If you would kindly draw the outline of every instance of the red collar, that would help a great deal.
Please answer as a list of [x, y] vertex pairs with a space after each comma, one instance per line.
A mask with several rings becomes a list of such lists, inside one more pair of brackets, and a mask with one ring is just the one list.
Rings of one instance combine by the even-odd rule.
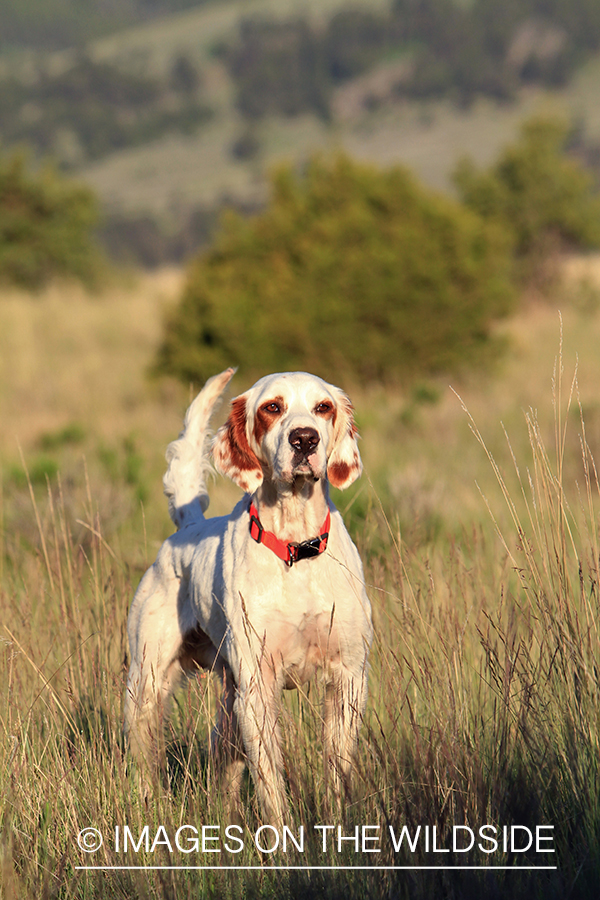
[[327, 546], [330, 527], [330, 511], [328, 511], [320, 533], [317, 537], [300, 543], [296, 542], [287, 543], [277, 537], [274, 533], [264, 530], [258, 516], [258, 511], [251, 500], [249, 507], [250, 523], [250, 535], [257, 543], [261, 543], [271, 550], [290, 567], [296, 562], [300, 560], [314, 557], [324, 552]]

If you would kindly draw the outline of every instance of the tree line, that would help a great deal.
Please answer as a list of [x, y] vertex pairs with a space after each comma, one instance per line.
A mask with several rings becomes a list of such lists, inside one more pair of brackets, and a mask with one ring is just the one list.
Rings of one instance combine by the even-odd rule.
[[237, 88], [239, 109], [250, 119], [270, 114], [293, 115], [311, 110], [326, 119], [331, 115], [331, 93], [337, 85], [368, 70], [378, 62], [405, 54], [410, 64], [395, 86], [397, 95], [416, 98], [447, 96], [465, 105], [481, 94], [508, 101], [522, 84], [561, 85], [569, 78], [576, 67], [600, 47], [600, 4], [593, 0], [479, 0], [460, 5], [452, 0], [395, 0], [386, 12], [346, 7], [333, 16], [322, 30], [313, 28], [306, 19], [297, 17], [282, 21], [248, 17], [241, 24], [237, 38], [223, 53]]
[[174, 130], [190, 132], [211, 118], [211, 111], [202, 96], [200, 71], [185, 55], [175, 58], [169, 70], [161, 77], [127, 72], [114, 64], [94, 59], [84, 52], [78, 54], [71, 65], [58, 73], [46, 70], [41, 63], [37, 77], [30, 84], [9, 76], [0, 81], [0, 140], [5, 146], [26, 141], [39, 155], [52, 155], [62, 167], [76, 166], [101, 157], [117, 149], [142, 144]]

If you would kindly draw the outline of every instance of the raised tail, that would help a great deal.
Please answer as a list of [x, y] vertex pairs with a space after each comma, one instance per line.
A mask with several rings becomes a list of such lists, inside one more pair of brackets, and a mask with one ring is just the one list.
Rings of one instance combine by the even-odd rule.
[[170, 516], [177, 528], [203, 517], [209, 503], [206, 481], [206, 474], [211, 471], [208, 455], [208, 447], [210, 435], [209, 427], [210, 419], [227, 385], [236, 369], [230, 368], [210, 379], [186, 411], [183, 430], [178, 439], [169, 444], [166, 454], [168, 467], [163, 480], [164, 492], [168, 499], [169, 511]]

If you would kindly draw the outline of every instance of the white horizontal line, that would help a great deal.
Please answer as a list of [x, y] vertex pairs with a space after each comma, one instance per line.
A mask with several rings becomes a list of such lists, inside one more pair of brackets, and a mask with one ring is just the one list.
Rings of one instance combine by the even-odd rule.
[[214, 866], [146, 866], [124, 865], [122, 866], [75, 866], [75, 870], [200, 870], [214, 870], [218, 871], [229, 870], [259, 870], [263, 871], [282, 870], [378, 870], [386, 871], [397, 870], [545, 870], [557, 870], [557, 865], [537, 866], [481, 865], [477, 866], [459, 865], [386, 866], [382, 865], [364, 866], [270, 866], [266, 865]]

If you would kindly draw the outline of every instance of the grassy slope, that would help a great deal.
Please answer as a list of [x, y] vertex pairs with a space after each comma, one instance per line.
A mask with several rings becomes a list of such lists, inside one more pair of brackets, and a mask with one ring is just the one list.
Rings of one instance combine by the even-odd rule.
[[[179, 290], [179, 275], [169, 271], [89, 298], [65, 288], [43, 299], [3, 295], [0, 309], [3, 496], [0, 506], [0, 605], [3, 611], [0, 653], [0, 813], [3, 884], [7, 897], [104, 897], [237, 896], [243, 886], [248, 896], [381, 897], [595, 897], [598, 849], [597, 604], [597, 517], [588, 515], [578, 411], [571, 412], [562, 466], [566, 498], [553, 478], [553, 392], [563, 417], [578, 353], [579, 387], [591, 450], [600, 455], [599, 366], [600, 314], [564, 308], [564, 377], [550, 384], [560, 338], [556, 303], [531, 305], [505, 326], [513, 347], [495, 376], [466, 378], [457, 387], [500, 466], [527, 533], [519, 542], [490, 466], [455, 395], [440, 380], [438, 404], [427, 405], [398, 391], [354, 391], [366, 470], [358, 494], [339, 496], [365, 559], [376, 624], [369, 707], [356, 778], [356, 803], [340, 813], [323, 795], [319, 719], [313, 690], [301, 701], [303, 726], [297, 733], [296, 700], [285, 706], [293, 825], [343, 822], [348, 834], [355, 824], [435, 825], [443, 835], [450, 824], [555, 824], [559, 872], [547, 874], [349, 873], [214, 875], [200, 872], [82, 874], [74, 865], [138, 863], [203, 865], [204, 855], [117, 856], [107, 839], [116, 824], [166, 826], [172, 836], [179, 824], [229, 823], [206, 766], [205, 747], [215, 700], [208, 679], [182, 697], [176, 716], [173, 753], [173, 792], [157, 791], [146, 805], [124, 765], [120, 744], [127, 606], [137, 581], [169, 527], [160, 484], [165, 444], [178, 432], [187, 393], [171, 385], [152, 386], [142, 377], [158, 338], [161, 312]], [[303, 857], [277, 857], [276, 863], [373, 864], [373, 858], [311, 850]], [[537, 497], [528, 520], [500, 422], [507, 427], [526, 487], [529, 469]], [[75, 847], [77, 831], [90, 824], [104, 831], [107, 845], [98, 856], [86, 856]], [[523, 411], [535, 407], [550, 460], [546, 461], [537, 436], [530, 447]], [[19, 435], [32, 476], [35, 508], [19, 472], [13, 435]], [[41, 455], [55, 459], [62, 475], [50, 477], [51, 505], [40, 472]], [[211, 511], [229, 507], [236, 492], [218, 480]], [[438, 863], [426, 855], [393, 858], [388, 844], [376, 863]], [[511, 555], [497, 538], [474, 479], [490, 502]], [[250, 793], [241, 819], [247, 835], [258, 827]], [[226, 864], [261, 864], [248, 844], [242, 856], [218, 858]], [[597, 288], [581, 292], [572, 282], [566, 294], [598, 305]], [[77, 423], [80, 439], [66, 440], [64, 427]], [[480, 855], [460, 857], [459, 862], [489, 863]], [[391, 532], [379, 510], [377, 494], [384, 503]], [[576, 554], [570, 549], [566, 523], [572, 532]], [[596, 280], [600, 265], [587, 262]]]

